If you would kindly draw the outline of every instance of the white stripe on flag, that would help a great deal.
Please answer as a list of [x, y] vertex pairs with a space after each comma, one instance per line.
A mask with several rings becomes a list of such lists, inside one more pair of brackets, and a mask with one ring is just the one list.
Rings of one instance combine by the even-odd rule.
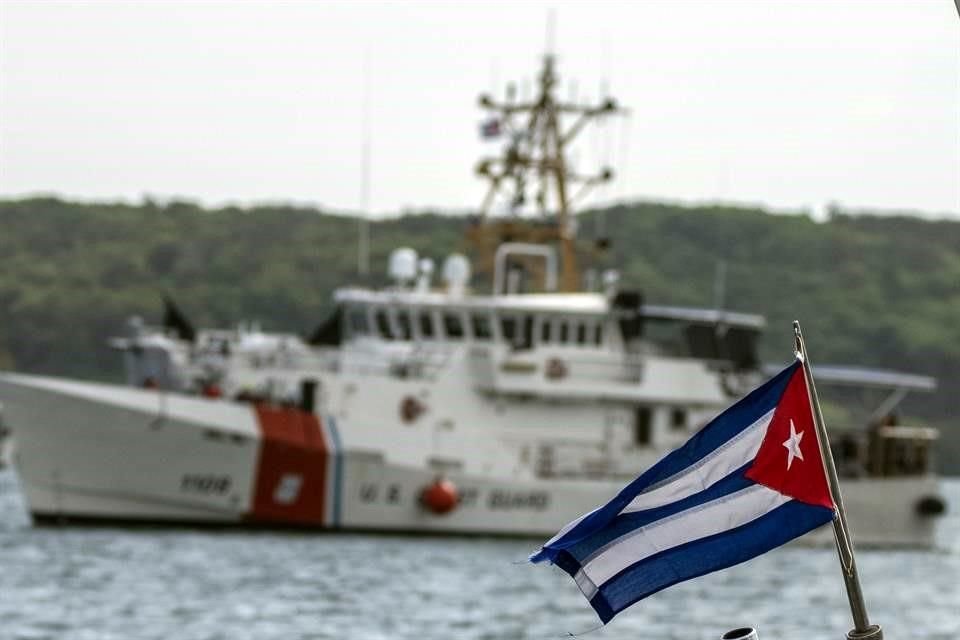
[[[602, 585], [624, 569], [644, 559], [671, 548], [741, 526], [762, 516], [792, 499], [762, 485], [758, 484], [657, 521], [628, 533], [602, 548], [585, 563], [575, 579], [578, 585]], [[584, 573], [585, 580], [578, 575]], [[584, 595], [591, 597], [585, 590]]]
[[629, 513], [649, 509], [672, 503], [704, 490], [756, 456], [774, 412], [775, 407], [759, 418], [748, 427], [696, 463], [660, 483], [655, 488], [642, 493], [633, 499], [620, 513]]

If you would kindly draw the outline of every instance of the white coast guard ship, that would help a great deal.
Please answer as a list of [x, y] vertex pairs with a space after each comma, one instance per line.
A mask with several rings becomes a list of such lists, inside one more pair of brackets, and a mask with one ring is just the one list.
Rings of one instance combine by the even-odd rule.
[[[613, 100], [586, 106], [556, 102], [552, 59], [547, 57], [535, 101], [481, 99], [509, 138], [504, 157], [482, 162], [477, 170], [492, 183], [487, 209], [507, 185], [515, 189], [509, 202], [518, 207], [531, 184], [538, 184], [537, 205], [556, 214], [542, 219], [481, 217], [468, 232], [480, 272], [493, 276], [487, 293], [471, 289], [471, 261], [457, 254], [447, 258], [435, 283], [432, 263], [408, 249], [395, 250], [390, 260], [391, 285], [381, 290], [345, 287], [333, 293], [337, 312], [308, 339], [247, 329], [196, 331], [169, 302], [165, 327], [152, 329], [135, 320], [114, 346], [123, 350], [129, 379], [126, 386], [13, 374], [0, 374], [0, 398], [16, 444], [15, 463], [34, 520], [270, 525], [361, 531], [549, 535], [576, 516], [599, 505], [764, 377], [754, 348], [765, 321], [757, 315], [647, 304], [638, 293], [621, 289], [613, 272], [604, 274], [602, 290], [581, 290], [567, 188], [577, 180], [588, 186], [612, 175], [572, 176], [565, 168], [563, 149], [585, 122], [617, 111]], [[925, 546], [933, 540], [933, 513], [943, 508], [927, 454], [934, 432], [895, 426], [877, 427], [836, 447], [846, 474], [844, 496], [858, 543]], [[833, 369], [816, 372], [820, 379], [871, 381], [903, 391], [933, 388], [932, 379]], [[571, 115], [579, 119], [565, 130], [561, 121]], [[785, 350], [793, 340], [785, 327]]]

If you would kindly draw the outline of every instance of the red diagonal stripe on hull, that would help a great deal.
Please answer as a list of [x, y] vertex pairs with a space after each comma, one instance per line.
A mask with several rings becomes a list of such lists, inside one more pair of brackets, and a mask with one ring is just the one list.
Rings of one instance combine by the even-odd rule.
[[322, 525], [324, 516], [327, 455], [319, 419], [314, 415], [296, 409], [257, 405], [255, 410], [261, 434], [260, 452], [257, 466], [253, 507], [250, 518], [256, 521], [310, 525]]

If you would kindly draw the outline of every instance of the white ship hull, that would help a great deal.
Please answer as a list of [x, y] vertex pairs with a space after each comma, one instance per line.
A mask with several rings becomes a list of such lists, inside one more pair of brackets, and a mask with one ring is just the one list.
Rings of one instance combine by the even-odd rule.
[[[17, 447], [15, 461], [31, 513], [38, 521], [74, 520], [301, 527], [363, 531], [549, 536], [570, 520], [608, 500], [627, 480], [541, 479], [452, 471], [443, 475], [456, 486], [460, 498], [452, 512], [437, 515], [421, 502], [422, 491], [436, 480], [436, 473], [427, 468], [391, 461], [388, 449], [351, 448], [348, 424], [339, 424], [333, 416], [313, 417], [294, 409], [259, 409], [245, 404], [112, 386], [24, 376], [0, 375], [0, 387]], [[848, 480], [843, 483], [844, 498], [858, 546], [933, 546], [935, 519], [920, 514], [916, 506], [923, 498], [938, 495], [938, 483], [933, 475], [901, 478]], [[805, 542], [828, 543], [833, 536], [828, 526], [804, 538]]]

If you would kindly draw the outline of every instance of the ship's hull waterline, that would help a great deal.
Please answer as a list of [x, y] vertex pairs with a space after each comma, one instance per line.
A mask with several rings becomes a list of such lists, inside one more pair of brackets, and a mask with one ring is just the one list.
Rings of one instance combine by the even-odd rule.
[[[358, 531], [548, 537], [569, 521], [609, 500], [628, 480], [606, 480], [514, 478], [448, 472], [443, 475], [457, 490], [457, 504], [449, 513], [437, 514], [423, 501], [423, 492], [439, 479], [433, 470], [392, 463], [379, 451], [342, 447], [341, 426], [333, 416], [313, 416], [294, 409], [270, 408], [106, 385], [71, 382], [58, 388], [47, 379], [4, 374], [0, 380], [9, 425], [13, 426], [16, 468], [32, 515], [37, 522], [109, 522], [235, 526], [266, 526]], [[925, 498], [938, 495], [938, 481], [933, 475], [904, 478], [844, 480], [843, 494], [857, 546], [929, 547], [935, 543], [935, 519], [918, 513], [917, 505]], [[831, 543], [833, 534], [827, 526], [801, 540], [811, 543]]]

